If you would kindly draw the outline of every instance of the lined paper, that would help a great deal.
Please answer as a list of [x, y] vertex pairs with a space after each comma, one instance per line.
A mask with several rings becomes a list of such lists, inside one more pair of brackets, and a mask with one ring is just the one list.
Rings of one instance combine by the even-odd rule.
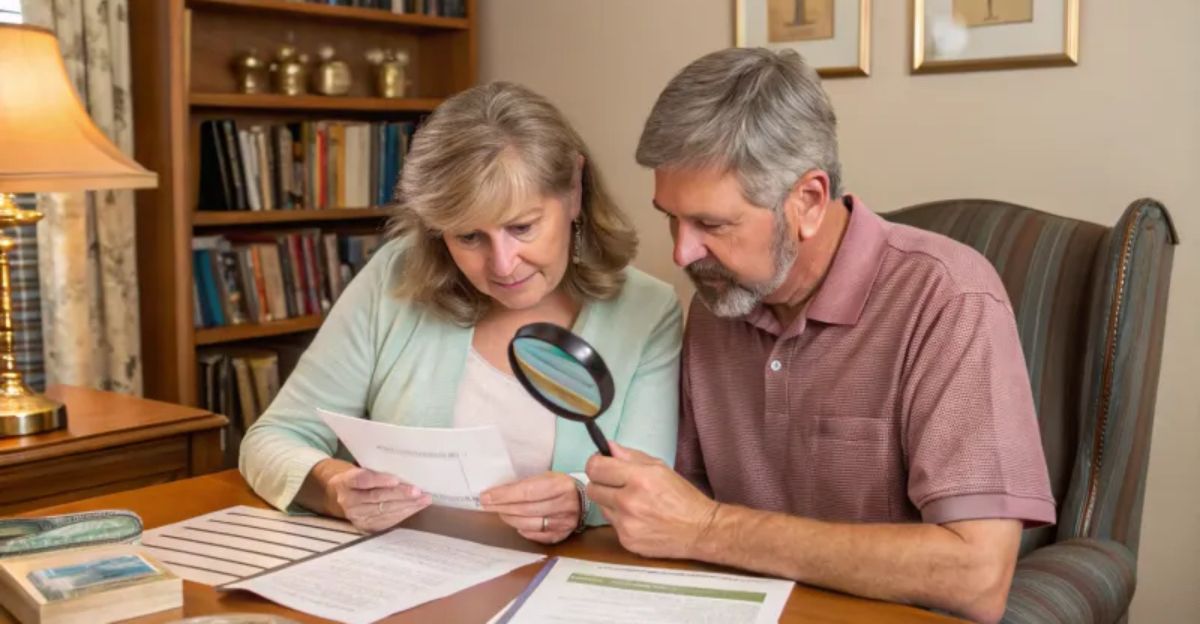
[[233, 582], [337, 547], [360, 538], [364, 535], [347, 522], [323, 517], [291, 516], [278, 511], [239, 506], [225, 509], [170, 525], [146, 531], [142, 538], [142, 545], [177, 575], [186, 580], [210, 586]]

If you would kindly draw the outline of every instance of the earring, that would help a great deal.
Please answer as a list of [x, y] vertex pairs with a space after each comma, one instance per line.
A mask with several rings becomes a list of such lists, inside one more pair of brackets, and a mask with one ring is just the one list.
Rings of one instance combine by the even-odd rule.
[[574, 238], [574, 244], [572, 254], [572, 262], [575, 264], [580, 264], [582, 260], [582, 250], [583, 242], [582, 229], [578, 220], [573, 222]]

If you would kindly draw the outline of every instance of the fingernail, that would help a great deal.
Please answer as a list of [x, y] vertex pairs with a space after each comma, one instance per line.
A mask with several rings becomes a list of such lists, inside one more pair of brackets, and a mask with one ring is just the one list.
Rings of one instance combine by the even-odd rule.
[[481, 504], [485, 505], [489, 505], [492, 503], [492, 499], [491, 494], [483, 493], [480, 498]]
[[418, 487], [414, 486], [412, 488], [412, 495], [415, 496], [419, 497], [423, 495], [423, 494], [422, 490]]

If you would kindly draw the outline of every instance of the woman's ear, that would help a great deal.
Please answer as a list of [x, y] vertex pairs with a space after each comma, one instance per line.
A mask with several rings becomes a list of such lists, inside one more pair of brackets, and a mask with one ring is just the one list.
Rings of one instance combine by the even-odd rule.
[[583, 173], [585, 161], [583, 154], [578, 154], [567, 207], [570, 221], [574, 221], [580, 217], [582, 210], [582, 191]]

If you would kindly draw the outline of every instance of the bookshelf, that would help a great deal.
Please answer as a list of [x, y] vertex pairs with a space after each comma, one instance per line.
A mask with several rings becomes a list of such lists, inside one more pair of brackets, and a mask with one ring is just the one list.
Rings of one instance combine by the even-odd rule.
[[[321, 201], [264, 201], [265, 196], [280, 197], [281, 190], [263, 191], [257, 210], [213, 206], [212, 165], [204, 165], [215, 127], [231, 122], [236, 127], [290, 128], [287, 134], [300, 146], [299, 130], [326, 124], [376, 127], [402, 124], [410, 129], [448, 97], [477, 82], [477, 0], [463, 0], [466, 17], [430, 15], [410, 0], [409, 12], [291, 0], [129, 0], [135, 158], [159, 174], [159, 188], [137, 192], [137, 231], [144, 382], [146, 397], [199, 407], [204, 368], [197, 359], [215, 348], [252, 349], [269, 339], [296, 337], [320, 328], [324, 315], [301, 301], [284, 319], [276, 315], [219, 324], [197, 321], [198, 291], [193, 239], [252, 240], [256, 237], [282, 238], [311, 236], [321, 264], [338, 255], [325, 239], [381, 234], [389, 213], [379, 200], [386, 176], [372, 178], [370, 192], [346, 192], [344, 177], [338, 177], [337, 192]], [[330, 44], [352, 72], [351, 89], [343, 96], [239, 92], [232, 64], [235, 55], [252, 48], [269, 61], [284, 43], [316, 60], [319, 45]], [[378, 47], [407, 50], [409, 89], [403, 99], [377, 98], [365, 52]], [[338, 4], [385, 6], [393, 0], [339, 0]], [[351, 161], [348, 155], [337, 175], [350, 178]], [[318, 187], [306, 177], [312, 172], [306, 159], [298, 176]], [[352, 197], [368, 201], [346, 201], [346, 207], [329, 198]], [[377, 145], [373, 134], [367, 150], [371, 153]], [[325, 274], [337, 271], [336, 258]]]

